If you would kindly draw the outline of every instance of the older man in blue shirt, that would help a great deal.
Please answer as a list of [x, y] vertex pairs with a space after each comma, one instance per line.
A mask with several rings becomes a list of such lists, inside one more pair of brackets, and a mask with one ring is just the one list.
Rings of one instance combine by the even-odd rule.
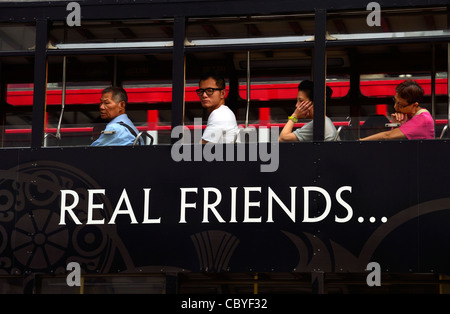
[[109, 121], [99, 138], [92, 143], [91, 146], [122, 146], [131, 145], [134, 143], [135, 139], [139, 132], [125, 112], [125, 109], [128, 99], [126, 91], [120, 87], [108, 87], [102, 91], [100, 109], [100, 118]]

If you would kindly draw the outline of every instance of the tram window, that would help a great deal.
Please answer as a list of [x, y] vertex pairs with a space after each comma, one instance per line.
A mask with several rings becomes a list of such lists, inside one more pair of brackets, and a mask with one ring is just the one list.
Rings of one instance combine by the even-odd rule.
[[35, 27], [26, 25], [6, 26], [0, 23], [0, 51], [6, 50], [6, 56], [10, 50], [14, 56], [0, 57], [0, 147], [31, 147], [31, 133], [34, 87], [33, 81], [34, 57], [29, 54], [29, 51], [33, 52], [35, 39]]
[[[46, 135], [45, 146], [89, 146], [95, 138], [97, 127], [101, 122], [99, 116], [99, 106], [102, 89], [112, 85], [120, 85], [126, 90], [128, 95], [127, 114], [139, 131], [145, 131], [150, 134], [153, 139], [152, 144], [170, 144], [171, 107], [172, 97], [171, 67], [172, 61], [171, 54], [137, 55], [111, 56], [96, 55], [70, 56], [65, 58], [53, 56], [49, 57], [49, 81], [47, 93]], [[66, 81], [64, 86], [62, 75], [65, 61]], [[62, 111], [62, 98], [63, 90], [65, 90], [64, 111]]]
[[[426, 8], [412, 8], [408, 10], [403, 9], [401, 10], [380, 8], [378, 16], [374, 11], [365, 11], [348, 13], [338, 12], [334, 12], [328, 13], [327, 20], [327, 29], [330, 40], [378, 39], [383, 38], [397, 38], [417, 36], [443, 35], [447, 27], [447, 7], [428, 7]], [[374, 13], [369, 16], [370, 12]]]
[[198, 46], [207, 45], [219, 45], [248, 44], [266, 42], [282, 42], [288, 40], [304, 40], [310, 37], [314, 34], [314, 19], [313, 14], [294, 14], [281, 17], [276, 15], [272, 16], [247, 16], [207, 18], [191, 18], [187, 24], [186, 33], [188, 40], [193, 44]]
[[[67, 57], [49, 56], [49, 82], [62, 89], [63, 68], [64, 60], [66, 65], [66, 81], [72, 85], [66, 90], [67, 104], [62, 121], [64, 126], [60, 128], [65, 130], [65, 139], [51, 142], [46, 141], [46, 146], [61, 145], [91, 145], [93, 125], [98, 117], [98, 108], [101, 92], [105, 87], [116, 85], [124, 87], [128, 94], [129, 101], [125, 111], [139, 131], [152, 132], [153, 144], [167, 144], [171, 142], [170, 133], [172, 100], [171, 96], [172, 71], [173, 19], [160, 19], [156, 20], [84, 21], [82, 29], [67, 27], [66, 23], [57, 21], [52, 24], [49, 36], [55, 49], [68, 51]], [[53, 126], [52, 131], [57, 131], [59, 120], [58, 112], [53, 106], [53, 115], [47, 112], [48, 124]], [[97, 54], [89, 55], [89, 49], [104, 49], [105, 55]], [[73, 49], [83, 51], [83, 54], [69, 55]], [[74, 92], [77, 88], [83, 91], [84, 98]], [[86, 96], [85, 91], [92, 94]], [[140, 49], [146, 49], [144, 54]], [[113, 53], [117, 48], [118, 54]]]
[[0, 134], [1, 138], [1, 143], [0, 147], [30, 147], [31, 143], [32, 106], [33, 96], [33, 83], [12, 83], [6, 85], [6, 103], [2, 103], [0, 107], [0, 114], [2, 117], [0, 126], [2, 130]]
[[30, 24], [4, 24], [0, 23], [0, 51], [8, 51], [29, 50], [33, 50], [35, 46], [35, 36], [36, 30], [34, 25]]
[[[298, 84], [303, 80], [311, 78], [312, 61], [310, 49], [268, 49], [247, 51], [205, 52], [188, 53], [186, 59], [186, 75], [188, 79], [186, 87], [186, 106], [185, 123], [193, 123], [193, 117], [202, 117], [205, 125], [208, 114], [202, 110], [198, 97], [189, 90], [198, 86], [198, 80], [201, 74], [211, 70], [221, 73], [227, 79], [227, 95], [226, 104], [235, 112], [239, 128], [249, 127], [254, 128], [276, 128], [279, 133], [287, 118], [295, 107], [298, 90]], [[333, 58], [334, 63], [341, 64], [345, 61]], [[250, 89], [247, 89], [249, 75]], [[263, 131], [264, 134], [270, 134]]]
[[173, 19], [162, 19], [160, 20], [131, 20], [109, 21], [84, 21], [81, 29], [76, 27], [67, 27], [66, 21], [53, 23], [52, 29], [50, 31], [50, 37], [58, 49], [81, 48], [91, 48], [150, 47], [163, 47], [168, 45], [172, 42], [173, 32]]
[[[381, 19], [379, 25], [371, 24], [368, 17], [368, 11], [347, 13], [328, 12], [327, 17], [327, 29], [329, 44], [327, 48], [327, 55], [334, 54], [346, 55], [348, 64], [340, 69], [333, 70], [328, 64], [327, 71], [327, 77], [347, 71], [353, 88], [347, 97], [349, 114], [353, 140], [364, 137], [363, 126], [366, 120], [377, 118], [391, 120], [391, 114], [395, 111], [392, 102], [392, 98], [395, 94], [395, 87], [406, 79], [416, 80], [423, 88], [425, 92], [424, 99], [419, 105], [430, 112], [435, 122], [435, 137], [439, 137], [442, 129], [447, 123], [448, 110], [447, 97], [447, 77], [446, 72], [448, 67], [447, 44], [438, 42], [431, 44], [420, 39], [430, 36], [444, 36], [447, 31], [447, 8], [435, 7], [437, 8], [412, 8], [408, 10], [382, 10]], [[435, 79], [435, 99], [431, 96], [432, 75]], [[410, 38], [415, 38], [414, 42], [406, 42]], [[376, 132], [381, 132], [381, 128]]]
[[128, 93], [129, 97], [129, 107], [127, 111], [132, 117], [136, 127], [141, 131], [146, 131], [153, 139], [153, 145], [168, 145], [171, 143], [172, 103], [172, 81], [168, 80], [150, 80], [148, 81], [129, 81], [123, 82], [123, 86]]
[[332, 89], [332, 95], [331, 99], [327, 102], [326, 107], [326, 115], [330, 117], [333, 121], [337, 127], [344, 125], [348, 122], [349, 111], [348, 102], [348, 98], [350, 87], [350, 80], [348, 75], [344, 74], [342, 75], [335, 75], [333, 76], [329, 75], [326, 80], [326, 85]]
[[[383, 124], [390, 122], [391, 114], [395, 112], [393, 101], [393, 97], [395, 94], [395, 88], [401, 83], [408, 79], [416, 81], [424, 90], [424, 98], [420, 103], [421, 108], [427, 109], [432, 115], [435, 121], [435, 133], [437, 137], [447, 123], [448, 106], [447, 101], [447, 80], [446, 73], [436, 73], [435, 86], [435, 98], [434, 103], [432, 97], [432, 79], [429, 73], [401, 74], [374, 73], [372, 74], [361, 74], [359, 78], [359, 88], [356, 92], [358, 98], [354, 103], [353, 109], [348, 107], [350, 117], [355, 118], [358, 124], [353, 124], [352, 128], [355, 133], [360, 129], [368, 128], [369, 120], [374, 121], [375, 117]], [[378, 133], [387, 129], [380, 125], [376, 128]], [[351, 94], [347, 98], [348, 105], [350, 105]], [[363, 131], [360, 137], [364, 137]], [[327, 105], [327, 110], [331, 109]]]
[[[227, 104], [235, 113], [239, 127], [245, 127], [258, 128], [262, 127], [275, 128], [280, 132], [286, 122], [287, 118], [294, 111], [298, 90], [298, 85], [302, 80], [311, 80], [312, 61], [310, 49], [274, 49], [276, 50], [234, 51], [225, 53], [215, 52], [188, 54], [186, 68], [188, 77], [200, 76], [201, 72], [213, 69], [227, 75]], [[327, 82], [334, 90], [332, 99], [327, 106], [327, 115], [335, 124], [337, 128], [342, 125], [348, 124], [348, 104], [345, 98], [349, 90], [349, 80], [348, 75], [339, 75], [331, 76]], [[202, 110], [197, 96], [192, 93], [199, 80], [191, 79], [186, 86], [186, 107], [185, 124], [193, 124], [193, 117], [202, 117], [205, 125], [208, 115]], [[347, 65], [346, 56], [331, 53], [328, 62], [330, 69], [340, 69]], [[298, 128], [311, 119], [306, 119], [298, 122]], [[250, 89], [247, 90], [248, 81], [247, 73], [250, 77]], [[249, 74], [246, 67], [249, 62], [250, 68]], [[247, 109], [247, 99], [249, 100]]]
[[[65, 89], [62, 82], [49, 82], [47, 86], [47, 102], [45, 120], [44, 146], [78, 146], [89, 145], [93, 140], [93, 128], [95, 127], [99, 113], [99, 101], [101, 92], [105, 87], [111, 85], [106, 81], [96, 81], [76, 82], [70, 81], [65, 83]], [[64, 103], [63, 100], [63, 89], [65, 93]]]
[[447, 91], [447, 72], [439, 72], [435, 74], [434, 90], [435, 98], [433, 102], [432, 93], [433, 83], [430, 73], [419, 73], [410, 74], [409, 73], [392, 75], [382, 74], [363, 75], [361, 78], [361, 92], [363, 96], [375, 98], [379, 100], [375, 106], [376, 112], [370, 112], [370, 114], [384, 115], [389, 118], [391, 114], [395, 112], [392, 99], [395, 94], [395, 87], [406, 79], [411, 79], [417, 82], [424, 89], [424, 98], [420, 105], [423, 108], [427, 109], [432, 115], [435, 121], [435, 134], [438, 138], [447, 123], [448, 112]]
[[[254, 128], [268, 127], [280, 131], [295, 106], [298, 91], [297, 87], [300, 81], [311, 78], [313, 65], [312, 58], [313, 52], [311, 48], [291, 48], [287, 47], [289, 43], [308, 43], [313, 39], [314, 31], [314, 14], [300, 14], [280, 16], [255, 16], [211, 18], [191, 18], [187, 24], [186, 33], [189, 43], [195, 50], [191, 49], [186, 58], [186, 79], [198, 78], [201, 73], [210, 70], [220, 71], [229, 79], [227, 103], [235, 113], [239, 127], [249, 127]], [[345, 62], [332, 56], [329, 63], [341, 65]], [[232, 45], [246, 45], [250, 50], [234, 50]], [[202, 111], [203, 123], [206, 123], [207, 115]], [[274, 46], [260, 49], [257, 45], [268, 45]], [[205, 52], [201, 52], [202, 47], [206, 47]], [[197, 116], [201, 116], [197, 106]], [[190, 108], [195, 105], [191, 102]], [[197, 100], [196, 105], [200, 106]]]

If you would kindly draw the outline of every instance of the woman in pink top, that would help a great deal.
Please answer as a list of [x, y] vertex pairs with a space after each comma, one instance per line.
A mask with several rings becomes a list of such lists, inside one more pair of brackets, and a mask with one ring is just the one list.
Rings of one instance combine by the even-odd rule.
[[394, 97], [394, 107], [396, 112], [391, 115], [392, 123], [396, 123], [400, 126], [387, 131], [378, 133], [361, 139], [362, 140], [378, 140], [401, 139], [435, 139], [435, 132], [434, 121], [429, 111], [419, 106], [419, 102], [423, 100], [424, 91], [417, 82], [410, 80], [406, 80], [398, 85], [396, 88], [396, 93]]

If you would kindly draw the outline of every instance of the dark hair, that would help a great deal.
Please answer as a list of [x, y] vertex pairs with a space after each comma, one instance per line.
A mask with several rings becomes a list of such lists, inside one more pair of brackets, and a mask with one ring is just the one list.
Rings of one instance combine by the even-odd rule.
[[112, 97], [114, 101], [118, 103], [122, 101], [124, 101], [126, 105], [128, 102], [128, 97], [126, 92], [122, 87], [116, 86], [106, 87], [102, 92], [102, 95], [110, 92], [112, 93]]
[[310, 100], [313, 101], [314, 93], [314, 85], [312, 81], [308, 80], [304, 80], [300, 82], [298, 86], [298, 91], [303, 91]]
[[[314, 84], [312, 81], [308, 80], [304, 80], [298, 84], [298, 91], [303, 91], [306, 95], [311, 101], [314, 101]], [[326, 86], [326, 99], [330, 101], [333, 91], [329, 86]]]
[[408, 79], [410, 80], [406, 80], [398, 85], [395, 89], [396, 92], [400, 98], [404, 99], [410, 104], [417, 102], [421, 102], [423, 98], [424, 94], [424, 91], [422, 87], [415, 81]]
[[218, 88], [225, 89], [226, 85], [225, 78], [213, 70], [202, 75], [199, 82], [206, 80], [210, 78], [214, 79]]

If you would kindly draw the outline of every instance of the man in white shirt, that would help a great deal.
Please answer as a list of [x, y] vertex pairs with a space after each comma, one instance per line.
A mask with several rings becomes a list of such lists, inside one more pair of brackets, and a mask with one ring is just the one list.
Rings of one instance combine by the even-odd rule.
[[201, 105], [210, 113], [207, 121], [207, 125], [203, 133], [202, 139], [202, 143], [205, 144], [209, 142], [214, 143], [234, 143], [239, 131], [234, 113], [225, 104], [225, 98], [226, 94], [225, 85], [225, 79], [213, 73], [209, 73], [201, 78], [199, 84], [199, 88], [196, 92], [200, 99]]

